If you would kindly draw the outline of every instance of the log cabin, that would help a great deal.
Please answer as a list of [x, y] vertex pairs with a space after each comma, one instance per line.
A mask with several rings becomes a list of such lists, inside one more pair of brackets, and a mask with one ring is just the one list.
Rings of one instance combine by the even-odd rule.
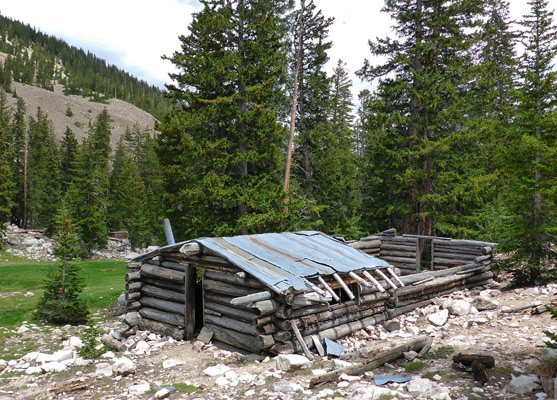
[[[493, 243], [407, 235], [399, 236], [391, 230], [350, 243], [314, 231], [259, 234], [232, 237], [204, 238], [171, 244], [138, 256], [130, 265], [126, 280], [127, 310], [140, 313], [139, 328], [171, 336], [177, 339], [191, 340], [202, 327], [211, 333], [214, 339], [251, 352], [276, 354], [302, 351], [309, 356], [312, 349], [323, 355], [323, 341], [339, 339], [367, 326], [377, 324], [430, 303], [433, 298], [463, 288], [486, 285], [493, 276], [490, 267]], [[423, 253], [431, 254], [427, 271], [420, 271]]]

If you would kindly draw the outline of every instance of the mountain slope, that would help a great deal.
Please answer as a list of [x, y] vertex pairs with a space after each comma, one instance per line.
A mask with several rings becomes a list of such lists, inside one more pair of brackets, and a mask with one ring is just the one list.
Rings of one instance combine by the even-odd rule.
[[[89, 128], [89, 122], [94, 120], [101, 111], [106, 108], [113, 121], [111, 125], [112, 129], [111, 147], [115, 148], [121, 135], [125, 133], [127, 127], [132, 128], [135, 123], [142, 129], [154, 130], [155, 120], [152, 115], [124, 101], [117, 99], [109, 99], [106, 104], [91, 101], [81, 96], [64, 94], [60, 85], [55, 86], [53, 91], [46, 90], [38, 87], [12, 82], [12, 89], [25, 101], [27, 109], [27, 116], [36, 116], [38, 106], [47, 114], [53, 125], [57, 141], [59, 142], [67, 126], [71, 128], [80, 142], [87, 133]], [[9, 103], [15, 107], [16, 99], [9, 94], [8, 99]], [[68, 108], [72, 111], [72, 116], [65, 115]]]

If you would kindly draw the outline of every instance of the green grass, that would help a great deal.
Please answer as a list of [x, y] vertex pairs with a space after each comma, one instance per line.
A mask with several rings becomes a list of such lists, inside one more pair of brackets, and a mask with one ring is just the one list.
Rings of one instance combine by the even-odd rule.
[[414, 362], [410, 362], [405, 368], [406, 372], [414, 372], [419, 370], [423, 368], [424, 364], [422, 361], [412, 361]]
[[[37, 302], [42, 295], [44, 280], [50, 268], [57, 268], [57, 262], [42, 262], [16, 257], [4, 252], [0, 252], [0, 293], [9, 293], [20, 292], [9, 297], [0, 299], [0, 326], [8, 327], [18, 325], [25, 321], [35, 321], [33, 314]], [[92, 311], [97, 311], [108, 307], [115, 302], [117, 298], [124, 290], [124, 276], [127, 271], [125, 262], [121, 261], [87, 260], [76, 262], [82, 267], [81, 276], [85, 279], [86, 287], [83, 293], [83, 297]], [[23, 297], [28, 290], [36, 295], [32, 297]]]

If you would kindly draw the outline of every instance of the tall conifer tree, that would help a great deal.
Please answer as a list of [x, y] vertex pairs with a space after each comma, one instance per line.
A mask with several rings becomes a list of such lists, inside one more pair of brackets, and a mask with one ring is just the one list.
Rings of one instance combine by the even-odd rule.
[[557, 102], [557, 75], [554, 62], [557, 55], [557, 29], [553, 20], [553, 12], [548, 10], [548, 2], [544, 0], [530, 0], [531, 11], [520, 23], [522, 27], [520, 39], [525, 48], [520, 61], [519, 75], [521, 79], [516, 92], [516, 100], [518, 104], [517, 114], [502, 152], [502, 170], [509, 189], [503, 193], [507, 212], [504, 218], [504, 230], [500, 245], [501, 250], [514, 251], [510, 264], [518, 281], [529, 283], [542, 279], [556, 279], [557, 270], [548, 268], [556, 257], [556, 252], [552, 247], [557, 241], [557, 190], [557, 113], [555, 109]]
[[195, 14], [187, 36], [181, 36], [181, 50], [169, 58], [180, 71], [172, 77], [176, 83], [167, 87], [175, 106], [174, 110], [165, 118], [159, 138], [159, 153], [164, 174], [166, 191], [165, 200], [173, 223], [185, 237], [196, 237], [204, 235], [226, 235], [276, 229], [281, 219], [281, 187], [280, 176], [282, 143], [287, 134], [277, 121], [278, 113], [273, 106], [283, 101], [283, 94], [279, 84], [284, 75], [286, 61], [280, 17], [288, 2], [284, 0], [205, 0], [201, 11]]
[[60, 162], [61, 184], [62, 193], [66, 192], [70, 186], [77, 172], [76, 170], [78, 157], [79, 145], [74, 133], [70, 127], [66, 127], [60, 146]]
[[16, 110], [13, 116], [11, 127], [13, 142], [12, 150], [13, 154], [13, 178], [15, 186], [15, 194], [14, 199], [16, 203], [12, 215], [12, 221], [20, 226], [24, 226], [25, 191], [24, 186], [26, 185], [25, 170], [27, 143], [26, 105], [22, 98], [17, 98]]

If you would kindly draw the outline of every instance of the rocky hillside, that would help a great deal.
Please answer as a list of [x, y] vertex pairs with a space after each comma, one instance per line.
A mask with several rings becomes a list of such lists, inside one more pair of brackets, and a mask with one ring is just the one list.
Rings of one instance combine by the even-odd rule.
[[[19, 97], [23, 98], [26, 104], [28, 117], [32, 115], [36, 115], [38, 106], [48, 114], [48, 118], [52, 121], [56, 137], [59, 142], [67, 126], [71, 128], [80, 142], [87, 133], [89, 128], [89, 123], [106, 107], [112, 119], [112, 135], [111, 144], [114, 149], [120, 138], [125, 132], [127, 127], [132, 128], [135, 123], [142, 129], [154, 130], [155, 120], [153, 116], [129, 103], [118, 99], [111, 99], [104, 103], [91, 102], [88, 98], [74, 95], [65, 95], [62, 91], [62, 86], [58, 84], [53, 92], [38, 87], [12, 82], [12, 88]], [[8, 99], [9, 103], [15, 106], [16, 99], [10, 95]], [[67, 113], [68, 107], [71, 113]]]

